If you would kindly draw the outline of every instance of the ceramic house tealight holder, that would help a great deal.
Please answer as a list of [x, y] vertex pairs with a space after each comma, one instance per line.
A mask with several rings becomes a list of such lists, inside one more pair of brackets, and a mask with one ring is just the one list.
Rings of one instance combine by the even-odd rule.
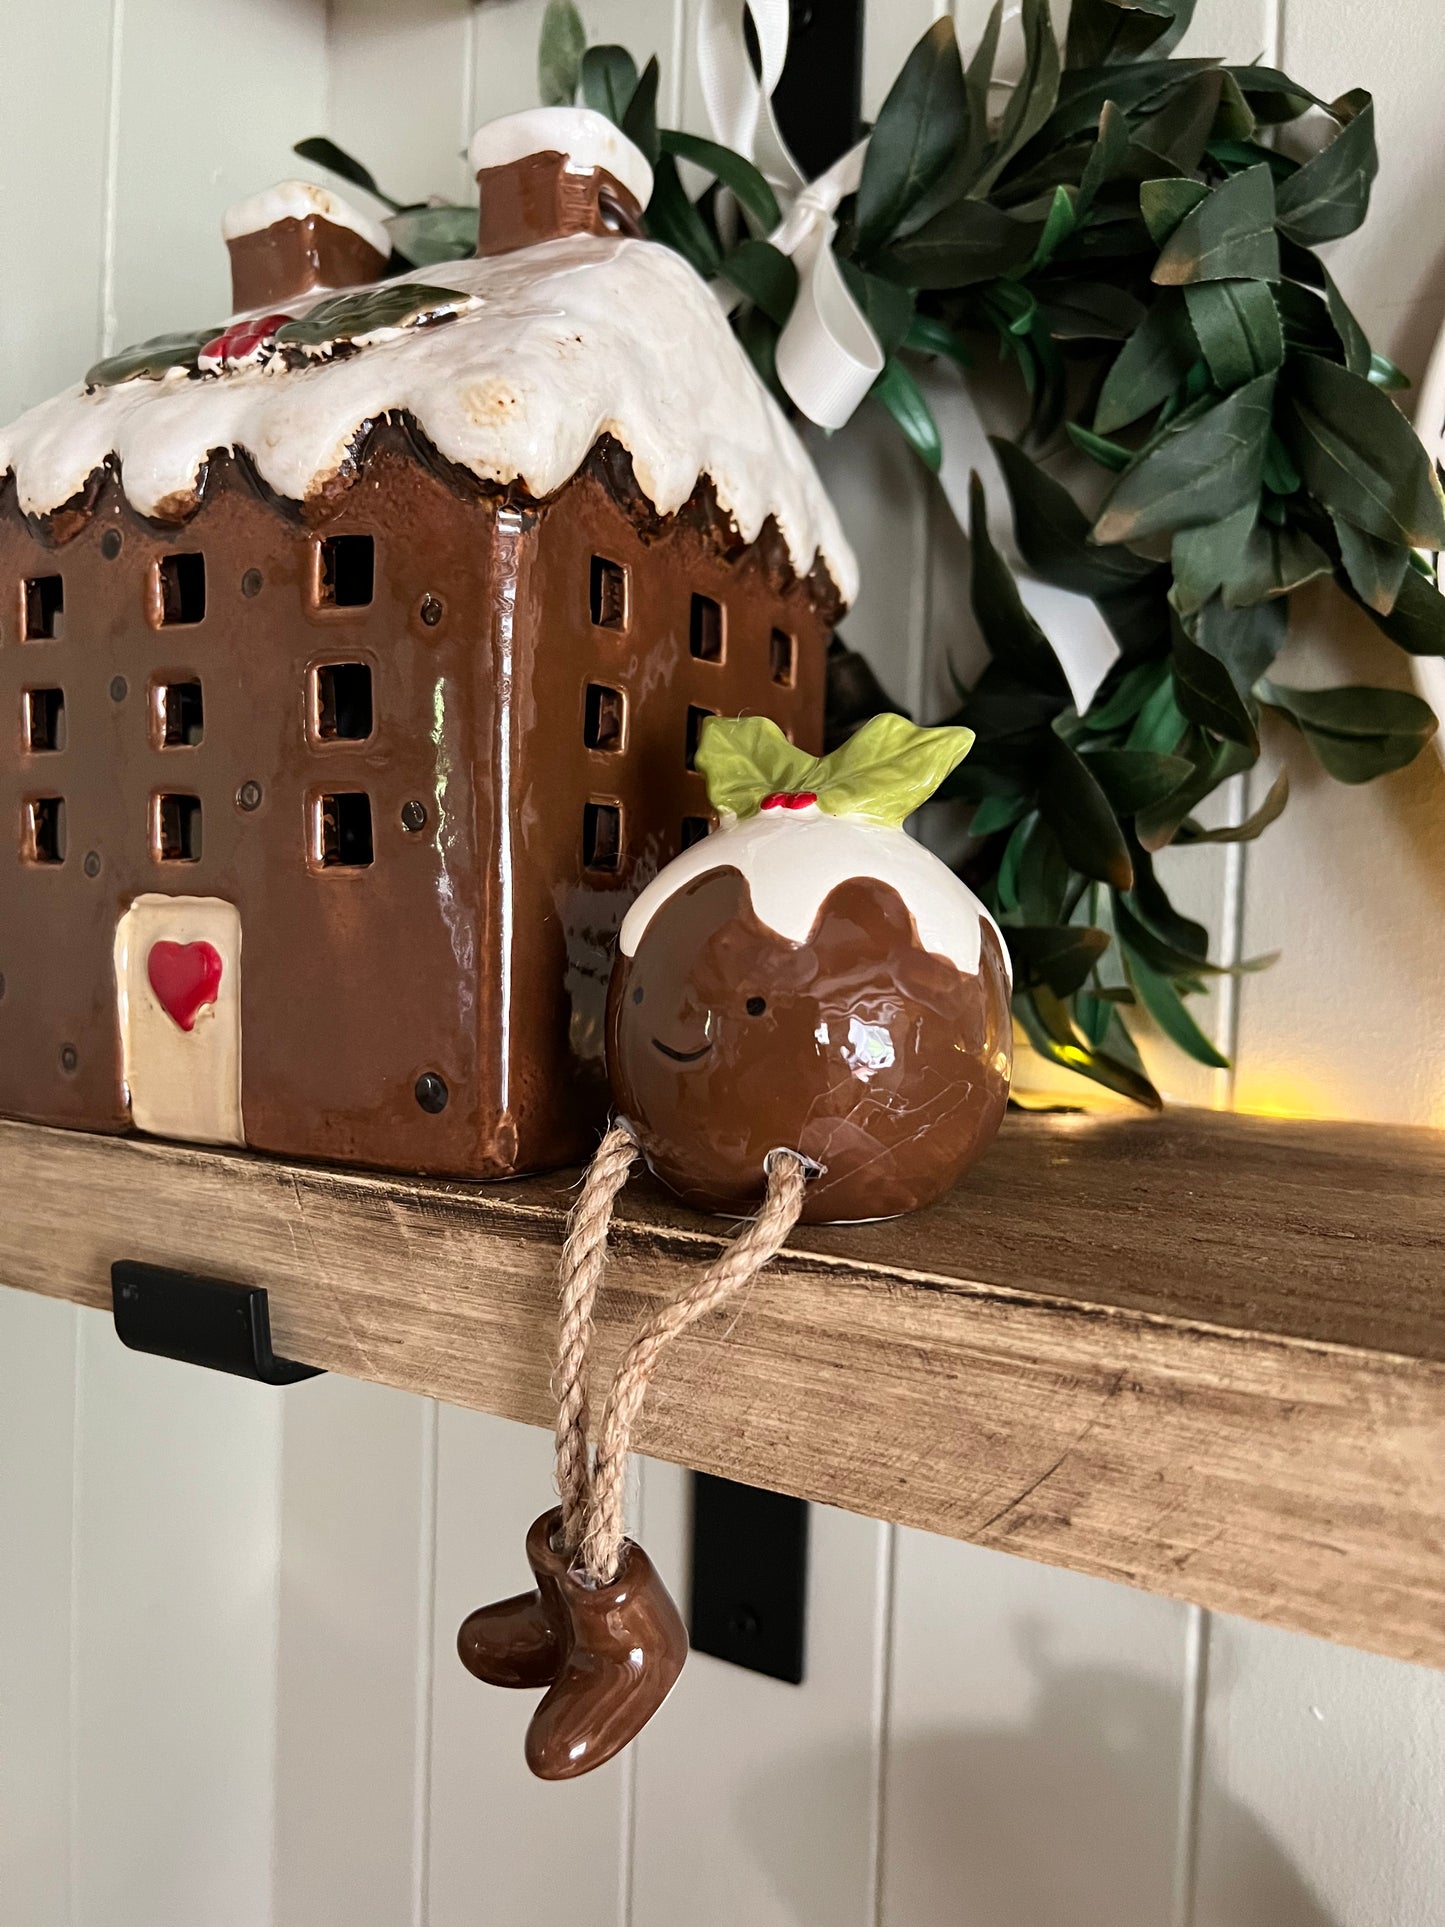
[[293, 183], [252, 199], [228, 218], [236, 319], [129, 349], [0, 433], [0, 1115], [44, 1124], [165, 1136], [430, 1173], [491, 1178], [584, 1156], [605, 1113], [604, 1009], [613, 938], [637, 890], [709, 822], [694, 749], [710, 714], [767, 715], [804, 751], [821, 749], [826, 639], [855, 586], [855, 564], [811, 464], [701, 280], [669, 249], [635, 237], [651, 181], [645, 157], [599, 115], [558, 107], [486, 126], [472, 147], [481, 196], [477, 257], [380, 281], [387, 235], [332, 194]]

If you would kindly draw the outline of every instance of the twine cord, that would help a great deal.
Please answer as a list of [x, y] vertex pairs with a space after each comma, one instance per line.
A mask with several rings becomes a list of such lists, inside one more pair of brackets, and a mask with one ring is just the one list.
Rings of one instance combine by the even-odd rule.
[[780, 1250], [801, 1214], [807, 1178], [817, 1170], [793, 1150], [774, 1151], [767, 1162], [767, 1191], [760, 1210], [693, 1283], [647, 1315], [622, 1356], [604, 1408], [594, 1463], [588, 1464], [588, 1364], [593, 1331], [592, 1311], [606, 1260], [606, 1242], [615, 1201], [639, 1152], [631, 1131], [615, 1126], [602, 1142], [572, 1213], [561, 1262], [559, 1339], [553, 1387], [557, 1402], [557, 1477], [563, 1512], [563, 1545], [593, 1584], [608, 1584], [616, 1577], [622, 1547], [625, 1471], [632, 1433], [662, 1353], [689, 1327], [739, 1294]]

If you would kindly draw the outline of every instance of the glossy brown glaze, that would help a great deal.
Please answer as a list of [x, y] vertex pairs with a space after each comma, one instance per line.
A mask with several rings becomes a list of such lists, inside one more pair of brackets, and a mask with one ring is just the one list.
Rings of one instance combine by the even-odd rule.
[[631, 1541], [625, 1542], [619, 1574], [609, 1586], [591, 1586], [575, 1573], [553, 1541], [562, 1515], [555, 1509], [534, 1522], [527, 1536], [527, 1557], [538, 1583], [536, 1591], [472, 1613], [461, 1628], [457, 1645], [463, 1662], [479, 1679], [504, 1686], [550, 1686], [529, 1724], [525, 1752], [531, 1772], [546, 1780], [572, 1780], [606, 1763], [632, 1741], [663, 1703], [682, 1670], [688, 1651], [687, 1633], [680, 1614], [646, 1553]]
[[895, 891], [875, 879], [852, 879], [825, 898], [807, 943], [795, 944], [759, 923], [740, 872], [728, 866], [705, 874], [670, 897], [649, 922], [633, 958], [618, 957], [609, 1002], [609, 1066], [619, 1109], [637, 1127], [651, 1168], [687, 1201], [712, 1210], [745, 1210], [762, 1196], [764, 1158], [776, 1146], [795, 1148], [824, 1168], [808, 1187], [803, 1217], [814, 1222], [895, 1215], [934, 1200], [987, 1150], [1004, 1112], [1012, 1059], [1008, 975], [996, 934], [984, 923], [978, 974], [970, 976], [920, 946], [909, 912]]
[[498, 255], [573, 233], [641, 235], [641, 211], [633, 194], [606, 169], [575, 171], [568, 168], [563, 153], [543, 152], [477, 172], [480, 205], [477, 256]]
[[[613, 939], [627, 905], [709, 811], [702, 780], [687, 764], [689, 709], [770, 714], [807, 750], [821, 748], [825, 648], [838, 601], [824, 573], [798, 578], [774, 525], [744, 545], [703, 482], [676, 516], [658, 517], [636, 491], [627, 454], [607, 441], [554, 497], [484, 490], [452, 470], [406, 422], [373, 430], [341, 481], [302, 509], [266, 495], [240, 461], [212, 459], [196, 513], [169, 526], [137, 517], [109, 475], [46, 522], [28, 524], [0, 482], [0, 1115], [95, 1130], [128, 1129], [112, 951], [118, 922], [138, 894], [155, 892], [225, 899], [241, 918], [242, 1108], [246, 1143], [279, 1154], [465, 1177], [492, 1177], [585, 1159], [605, 1113], [604, 1010]], [[369, 799], [373, 855], [364, 867], [318, 867], [312, 838], [321, 796], [357, 791]], [[337, 663], [370, 670], [371, 734], [324, 741], [318, 728], [316, 672]], [[374, 539], [372, 600], [350, 607], [326, 601], [321, 543], [335, 534]], [[153, 845], [152, 796], [169, 791], [197, 797], [204, 817], [199, 860], [161, 862]], [[152, 690], [173, 681], [203, 685], [204, 733], [196, 746], [158, 746]], [[158, 569], [175, 553], [204, 556], [206, 605], [199, 621], [168, 624]], [[65, 799], [65, 861], [27, 862], [20, 828], [27, 799]], [[58, 749], [35, 750], [18, 727], [27, 690], [63, 690], [65, 737]], [[61, 578], [65, 609], [52, 637], [23, 641], [26, 580]], [[694, 592], [715, 599], [725, 617], [726, 647], [718, 660], [689, 653], [689, 611]], [[593, 558], [605, 558], [621, 585], [606, 625], [593, 621]], [[771, 679], [772, 629], [797, 637], [795, 680]], [[589, 811], [617, 811], [616, 850], [585, 847]], [[597, 740], [595, 686], [618, 697], [616, 729]], [[445, 1082], [444, 1108], [423, 1109], [417, 1084], [431, 1075]]]
[[284, 218], [259, 231], [234, 238], [227, 243], [231, 263], [233, 308], [237, 312], [274, 307], [318, 289], [342, 289], [374, 282], [386, 272], [386, 259], [362, 235], [318, 216]]

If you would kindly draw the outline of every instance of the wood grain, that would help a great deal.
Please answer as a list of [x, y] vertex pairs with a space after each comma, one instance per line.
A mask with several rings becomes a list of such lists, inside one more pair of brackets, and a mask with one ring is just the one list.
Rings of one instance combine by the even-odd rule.
[[[1395, 1655], [1445, 1666], [1445, 1137], [1428, 1131], [1175, 1113], [1159, 1120], [1014, 1117], [973, 1181], [934, 1210], [892, 1225], [803, 1229], [742, 1306], [680, 1344], [655, 1388], [639, 1443], [650, 1454]], [[308, 1362], [535, 1424], [548, 1423], [553, 1271], [571, 1181], [565, 1174], [496, 1188], [407, 1180], [150, 1143], [0, 1124], [0, 1280], [105, 1308], [113, 1257], [178, 1264], [269, 1287], [277, 1350]], [[599, 1327], [604, 1370], [640, 1310], [716, 1247], [718, 1230], [639, 1184], [624, 1202]]]

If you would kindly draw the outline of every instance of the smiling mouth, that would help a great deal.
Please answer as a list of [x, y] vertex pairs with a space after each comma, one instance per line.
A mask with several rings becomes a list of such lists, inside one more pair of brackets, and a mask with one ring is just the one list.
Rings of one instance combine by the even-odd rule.
[[656, 1049], [667, 1057], [679, 1063], [695, 1063], [709, 1052], [712, 1046], [711, 1042], [705, 1042], [700, 1048], [690, 1051], [680, 1051], [668, 1045], [654, 1036], [652, 1041]]

